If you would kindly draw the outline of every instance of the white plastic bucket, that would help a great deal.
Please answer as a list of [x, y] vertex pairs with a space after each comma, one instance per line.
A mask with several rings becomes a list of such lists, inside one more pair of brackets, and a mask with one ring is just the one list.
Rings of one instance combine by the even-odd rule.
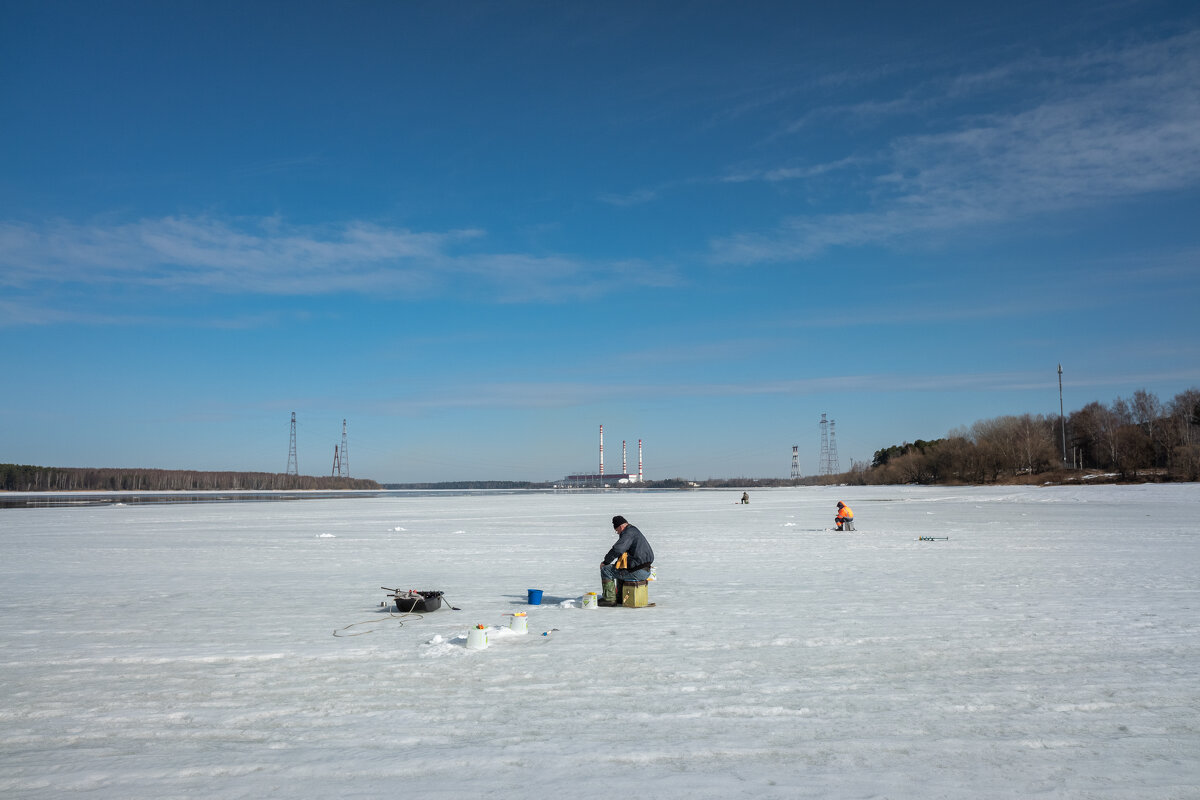
[[598, 608], [598, 593], [594, 592], [588, 592], [583, 597], [583, 608], [590, 609]]
[[472, 627], [468, 632], [466, 645], [467, 649], [483, 650], [488, 647], [487, 629]]
[[656, 567], [652, 566], [650, 570], [650, 574], [648, 578], [649, 581], [656, 581]]
[[523, 634], [528, 633], [527, 616], [524, 612], [519, 612], [514, 614], [509, 628], [516, 633]]

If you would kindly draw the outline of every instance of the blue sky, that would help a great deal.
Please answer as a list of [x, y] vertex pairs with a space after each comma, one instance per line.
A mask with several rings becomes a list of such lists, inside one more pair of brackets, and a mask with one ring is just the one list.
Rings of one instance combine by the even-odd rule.
[[328, 475], [347, 419], [350, 474], [386, 482], [499, 478], [544, 480], [595, 469], [598, 425], [605, 425], [606, 472], [619, 469], [621, 441], [644, 440], [647, 477], [787, 477], [795, 444], [806, 475], [818, 471], [821, 413], [835, 420], [842, 467], [885, 447], [1009, 413], [1058, 413], [1057, 363], [1063, 363], [1066, 410], [1148, 389], [1165, 401], [1200, 381], [1200, 5], [1162, 2], [1024, 3], [587, 3], [17, 3], [0, 3], [0, 328], [5, 356], [0, 461], [46, 465], [285, 471], [291, 412], [297, 413], [299, 471]]

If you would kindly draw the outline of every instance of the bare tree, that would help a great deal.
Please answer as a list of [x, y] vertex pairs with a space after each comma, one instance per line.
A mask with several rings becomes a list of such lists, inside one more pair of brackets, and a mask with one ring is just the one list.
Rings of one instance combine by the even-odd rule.
[[1010, 472], [1015, 475], [1020, 471], [1022, 461], [1020, 439], [1020, 419], [1011, 415], [979, 421], [972, 427], [972, 434], [976, 445], [980, 448], [994, 480], [1002, 472]]
[[1029, 474], [1044, 472], [1056, 459], [1053, 440], [1054, 427], [1051, 421], [1043, 415], [1035, 417], [1029, 414], [1014, 418], [1016, 442], [1021, 460], [1021, 469]]
[[1156, 467], [1165, 465], [1170, 449], [1168, 438], [1168, 427], [1165, 423], [1165, 408], [1156, 395], [1142, 390], [1136, 390], [1130, 400], [1130, 409], [1134, 423], [1138, 425], [1144, 433], [1151, 452], [1151, 465]]
[[1190, 481], [1200, 480], [1200, 389], [1193, 388], [1177, 394], [1168, 407], [1168, 426], [1170, 430], [1170, 459], [1169, 472], [1174, 478]]

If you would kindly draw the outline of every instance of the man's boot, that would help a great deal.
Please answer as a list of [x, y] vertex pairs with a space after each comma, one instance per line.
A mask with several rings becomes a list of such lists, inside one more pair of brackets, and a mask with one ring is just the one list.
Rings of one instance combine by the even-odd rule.
[[602, 598], [598, 601], [598, 605], [603, 606], [613, 606], [618, 605], [615, 579], [608, 579], [602, 578]]

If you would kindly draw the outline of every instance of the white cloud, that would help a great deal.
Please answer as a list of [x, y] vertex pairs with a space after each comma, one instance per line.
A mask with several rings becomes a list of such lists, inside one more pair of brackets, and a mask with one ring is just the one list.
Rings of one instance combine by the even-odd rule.
[[854, 157], [849, 157], [832, 162], [805, 166], [789, 167], [780, 167], [763, 170], [741, 170], [732, 172], [720, 179], [721, 183], [742, 183], [754, 181], [777, 182], [806, 179], [820, 176], [828, 173], [854, 166], [861, 160]]
[[137, 286], [181, 292], [199, 290], [228, 294], [313, 295], [342, 292], [420, 296], [442, 293], [471, 294], [505, 302], [537, 301], [552, 302], [602, 294], [622, 285], [658, 285], [674, 283], [674, 271], [639, 262], [594, 262], [564, 256], [466, 252], [484, 234], [476, 229], [421, 233], [355, 221], [339, 227], [309, 228], [287, 225], [276, 219], [229, 221], [204, 217], [171, 217], [114, 225], [57, 222], [41, 226], [0, 222], [0, 285], [17, 291], [49, 286]]
[[479, 235], [470, 230], [443, 234], [410, 233], [355, 222], [333, 232], [282, 228], [276, 221], [258, 221], [240, 229], [224, 221], [207, 218], [170, 217], [111, 226], [74, 224], [60, 221], [39, 227], [0, 222], [0, 283], [11, 286], [50, 283], [91, 284], [117, 282], [184, 288], [200, 286], [220, 291], [257, 291], [282, 294], [304, 294], [319, 280], [325, 290], [352, 289], [367, 275], [385, 266], [402, 267], [420, 259], [439, 259], [450, 243]]
[[[1148, 193], [1191, 188], [1200, 184], [1200, 31], [1166, 40], [1059, 60], [1042, 58], [955, 80], [954, 93], [1020, 78], [1008, 89], [1028, 88], [1039, 100], [1005, 112], [963, 117], [941, 132], [898, 137], [878, 156], [883, 167], [876, 180], [877, 193], [860, 212], [785, 219], [773, 232], [735, 235], [712, 242], [712, 257], [719, 262], [760, 262], [808, 259], [831, 247], [889, 243], [911, 235], [1024, 218], [1030, 215], [1084, 208]], [[805, 178], [820, 174], [823, 164], [803, 168], [764, 170], [751, 177], [763, 180]], [[841, 167], [845, 158], [827, 166]]]

